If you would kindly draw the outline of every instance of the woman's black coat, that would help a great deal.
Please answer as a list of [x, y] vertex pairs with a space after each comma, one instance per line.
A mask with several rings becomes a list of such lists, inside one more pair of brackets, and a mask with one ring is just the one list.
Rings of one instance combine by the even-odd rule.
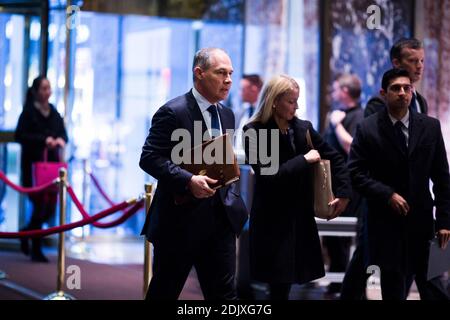
[[[247, 161], [252, 161], [252, 152], [256, 151], [258, 155], [258, 163], [250, 163], [255, 171], [256, 181], [252, 208], [250, 218], [250, 266], [253, 279], [271, 283], [305, 283], [324, 276], [324, 267], [322, 257], [320, 241], [314, 217], [312, 185], [312, 166], [305, 160], [304, 155], [310, 150], [306, 141], [306, 133], [309, 129], [314, 147], [318, 150], [322, 158], [331, 160], [333, 188], [336, 197], [349, 198], [351, 190], [350, 181], [344, 160], [335, 150], [330, 147], [312, 127], [310, 122], [295, 118], [289, 123], [293, 139], [281, 134], [275, 121], [271, 119], [265, 124], [258, 122], [251, 123], [244, 127], [245, 137], [255, 130], [257, 136], [245, 141]], [[279, 168], [275, 175], [262, 175], [260, 171], [269, 165], [262, 165], [259, 156], [266, 151], [261, 149], [260, 140], [271, 141], [272, 130], [278, 130], [279, 136], [273, 145], [269, 145], [268, 155], [274, 148], [278, 142]], [[269, 129], [265, 138], [263, 134], [264, 129]]]
[[[43, 160], [46, 138], [50, 136], [54, 138], [61, 138], [67, 142], [68, 140], [63, 120], [53, 105], [50, 105], [50, 113], [48, 117], [44, 117], [40, 111], [33, 105], [26, 105], [19, 118], [17, 127], [15, 133], [15, 140], [21, 144], [21, 159], [22, 185], [26, 187], [32, 186], [32, 163]], [[48, 151], [48, 161], [59, 161], [58, 151], [55, 149]]]

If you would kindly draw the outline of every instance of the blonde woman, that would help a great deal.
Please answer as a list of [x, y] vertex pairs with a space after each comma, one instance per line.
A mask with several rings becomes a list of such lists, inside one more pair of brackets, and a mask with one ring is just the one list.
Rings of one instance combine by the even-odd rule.
[[[252, 210], [250, 216], [250, 264], [252, 279], [269, 283], [271, 299], [276, 300], [288, 299], [291, 283], [303, 284], [324, 276], [324, 268], [319, 237], [314, 217], [311, 166], [322, 158], [331, 160], [333, 179], [333, 189], [336, 199], [329, 204], [334, 207], [334, 216], [338, 216], [347, 206], [351, 190], [349, 177], [343, 158], [323, 140], [308, 121], [298, 119], [295, 114], [298, 108], [299, 86], [293, 78], [285, 75], [279, 75], [272, 78], [263, 89], [260, 99], [257, 112], [244, 128], [244, 142], [247, 160], [255, 170], [256, 182]], [[307, 146], [306, 133], [309, 130], [315, 150]], [[268, 155], [273, 161], [265, 161]]]

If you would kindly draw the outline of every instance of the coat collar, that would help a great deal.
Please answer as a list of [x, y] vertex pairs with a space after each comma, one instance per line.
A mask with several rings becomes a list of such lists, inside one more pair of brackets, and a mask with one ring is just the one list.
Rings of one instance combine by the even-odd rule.
[[409, 137], [409, 143], [408, 152], [410, 156], [415, 150], [417, 146], [420, 139], [423, 135], [425, 127], [423, 122], [425, 117], [421, 114], [413, 113], [410, 116]]
[[[409, 136], [408, 151], [408, 155], [411, 155], [414, 151], [420, 138], [423, 133], [424, 128], [423, 123], [423, 119], [421, 115], [414, 112], [410, 112], [409, 119]], [[385, 135], [389, 143], [393, 144], [398, 151], [403, 154], [402, 148], [397, 144], [395, 134], [394, 127], [390, 118], [387, 111], [387, 106], [378, 112], [378, 122], [381, 130], [381, 134]]]

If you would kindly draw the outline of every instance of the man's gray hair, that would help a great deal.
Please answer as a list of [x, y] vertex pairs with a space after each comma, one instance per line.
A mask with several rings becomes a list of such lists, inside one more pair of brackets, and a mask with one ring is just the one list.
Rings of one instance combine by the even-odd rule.
[[216, 51], [220, 51], [225, 52], [225, 51], [219, 48], [211, 47], [207, 48], [203, 48], [196, 52], [196, 53], [194, 57], [192, 69], [193, 75], [193, 80], [195, 83], [195, 75], [194, 71], [197, 66], [203, 70], [206, 70], [210, 68], [211, 64], [211, 60], [210, 60], [212, 52]]

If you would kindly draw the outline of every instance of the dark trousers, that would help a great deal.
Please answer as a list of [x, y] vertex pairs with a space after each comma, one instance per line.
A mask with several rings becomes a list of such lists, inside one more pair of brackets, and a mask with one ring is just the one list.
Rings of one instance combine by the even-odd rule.
[[[337, 272], [335, 273], [345, 272], [349, 261], [350, 249], [352, 241], [352, 237], [340, 237], [324, 236], [322, 243], [327, 249], [329, 260], [329, 272]], [[330, 293], [337, 293], [341, 291], [341, 283], [330, 283], [330, 285], [328, 288]]]
[[362, 300], [366, 299], [366, 286], [367, 280], [370, 275], [366, 271], [366, 265], [364, 257], [364, 252], [365, 248], [358, 244], [357, 245], [345, 274], [342, 285], [340, 299], [343, 300]]
[[[405, 275], [398, 272], [386, 270], [382, 270], [380, 278], [382, 297], [383, 300], [406, 300], [409, 292], [409, 288], [412, 282], [413, 276], [411, 275]], [[449, 300], [448, 292], [438, 278], [427, 282], [425, 273], [419, 273], [421, 274], [416, 274], [414, 279], [416, 283], [420, 296], [421, 300]]]
[[238, 240], [238, 268], [236, 278], [237, 293], [238, 299], [243, 300], [253, 300], [254, 296], [251, 284], [251, 280], [249, 262], [249, 235], [248, 226], [246, 225], [240, 235]]
[[[368, 248], [367, 237], [366, 214], [364, 207], [362, 207], [357, 222], [357, 226], [356, 247], [352, 257], [348, 265], [342, 284], [340, 299], [343, 300], [362, 300], [366, 299], [366, 284], [370, 274], [367, 273], [368, 261]], [[365, 207], [365, 204], [361, 205]]]
[[270, 300], [276, 300], [274, 301], [284, 300], [288, 300], [291, 287], [291, 284], [279, 283], [271, 283], [270, 285], [269, 283], [270, 295]]
[[[55, 213], [57, 201], [57, 192], [43, 192], [29, 196], [33, 206], [31, 219], [29, 223], [26, 227], [20, 230], [35, 230], [42, 229], [43, 224], [48, 221]], [[41, 246], [42, 238], [32, 238], [32, 252], [39, 253], [41, 252]], [[24, 241], [28, 241], [25, 238]]]
[[406, 300], [412, 281], [415, 280], [420, 296], [421, 300], [449, 300], [449, 296], [447, 290], [438, 278], [427, 281], [427, 274], [429, 250], [429, 244], [428, 240], [420, 238], [412, 234], [408, 240], [408, 256], [407, 272], [392, 270], [389, 268], [381, 268], [380, 282], [383, 300]]
[[30, 230], [37, 229], [41, 229], [43, 224], [49, 220], [55, 213], [57, 201], [57, 192], [45, 192], [43, 193], [39, 193], [34, 195], [30, 197], [33, 207], [32, 216], [27, 228]]
[[175, 236], [154, 242], [154, 256], [153, 275], [146, 296], [146, 300], [174, 300], [178, 299], [192, 267], [195, 267], [197, 275], [205, 300], [236, 300], [235, 280], [236, 260], [236, 238], [222, 209], [210, 214], [214, 217], [214, 221], [208, 231], [207, 235], [194, 240]]

